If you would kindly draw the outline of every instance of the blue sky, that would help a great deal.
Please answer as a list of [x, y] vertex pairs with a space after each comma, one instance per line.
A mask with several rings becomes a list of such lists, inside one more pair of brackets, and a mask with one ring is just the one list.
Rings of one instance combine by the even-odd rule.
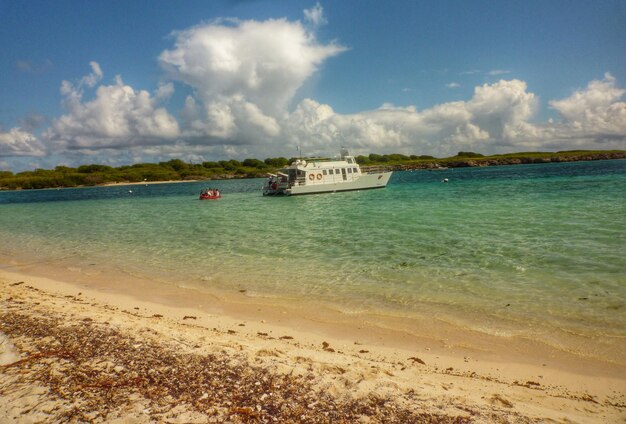
[[0, 1], [0, 169], [16, 170], [93, 163], [125, 164], [179, 158], [193, 162], [229, 158], [292, 156], [298, 144], [308, 154], [333, 154], [343, 144], [356, 153], [398, 153], [446, 156], [463, 149], [491, 153], [537, 150], [626, 148], [626, 2], [620, 1], [320, 1], [106, 1]]

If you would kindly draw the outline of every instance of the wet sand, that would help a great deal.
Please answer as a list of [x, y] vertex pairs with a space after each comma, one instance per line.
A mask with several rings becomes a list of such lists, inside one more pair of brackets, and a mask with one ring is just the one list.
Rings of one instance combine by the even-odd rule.
[[[0, 415], [12, 422], [343, 422], [595, 422], [624, 422], [626, 418], [626, 379], [620, 366], [557, 353], [538, 346], [532, 360], [521, 360], [531, 353], [491, 340], [468, 348], [452, 337], [445, 346], [434, 344], [431, 338], [404, 340], [400, 331], [365, 325], [365, 320], [334, 319], [321, 323], [283, 305], [274, 307], [247, 298], [239, 302], [188, 290], [159, 288], [158, 283], [142, 293], [141, 284], [125, 291], [123, 285], [69, 281], [60, 274], [49, 278], [19, 269], [9, 271], [0, 269]], [[385, 332], [398, 334], [385, 338]]]

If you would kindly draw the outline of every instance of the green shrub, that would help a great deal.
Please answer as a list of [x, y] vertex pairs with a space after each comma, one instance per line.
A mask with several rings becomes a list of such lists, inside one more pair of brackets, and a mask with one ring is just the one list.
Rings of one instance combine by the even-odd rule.
[[471, 152], [460, 151], [457, 155], [459, 157], [465, 157], [474, 158], [483, 157], [485, 156], [479, 153]]

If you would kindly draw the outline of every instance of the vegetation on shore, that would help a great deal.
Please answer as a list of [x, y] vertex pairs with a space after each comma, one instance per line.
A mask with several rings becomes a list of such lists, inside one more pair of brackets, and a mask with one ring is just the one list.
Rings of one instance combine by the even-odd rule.
[[[0, 171], [0, 189], [31, 189], [90, 186], [114, 183], [120, 183], [222, 179], [263, 177], [269, 172], [274, 172], [296, 158], [277, 157], [263, 160], [253, 159], [204, 162], [200, 164], [192, 164], [176, 159], [156, 164], [145, 163], [116, 167], [96, 164], [84, 165], [75, 168], [59, 166], [52, 170], [40, 169], [15, 173], [8, 171]], [[357, 162], [366, 170], [370, 167], [383, 167], [388, 170], [431, 169], [448, 167], [488, 166], [589, 160], [626, 159], [626, 150], [595, 151], [586, 150], [552, 152], [526, 152], [486, 156], [472, 152], [460, 152], [453, 157], [443, 158], [423, 155], [383, 154], [357, 155]]]

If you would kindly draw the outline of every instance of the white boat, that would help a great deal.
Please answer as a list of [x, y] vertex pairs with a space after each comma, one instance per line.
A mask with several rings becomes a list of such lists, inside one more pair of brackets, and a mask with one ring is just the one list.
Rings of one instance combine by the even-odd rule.
[[350, 156], [346, 150], [342, 150], [339, 158], [318, 158], [298, 159], [287, 167], [282, 169], [276, 174], [270, 174], [263, 187], [263, 195], [299, 195], [380, 188], [385, 188], [393, 172], [374, 172], [362, 173], [360, 167], [353, 156]]

